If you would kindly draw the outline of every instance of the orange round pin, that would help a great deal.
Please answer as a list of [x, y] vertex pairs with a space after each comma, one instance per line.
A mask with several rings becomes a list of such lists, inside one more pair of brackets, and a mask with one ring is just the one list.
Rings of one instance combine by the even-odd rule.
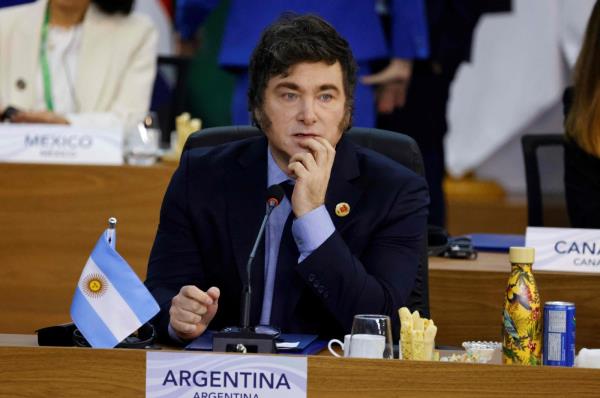
[[336, 205], [335, 210], [336, 215], [340, 217], [344, 217], [348, 215], [350, 211], [350, 207], [348, 203], [344, 202], [341, 202]]

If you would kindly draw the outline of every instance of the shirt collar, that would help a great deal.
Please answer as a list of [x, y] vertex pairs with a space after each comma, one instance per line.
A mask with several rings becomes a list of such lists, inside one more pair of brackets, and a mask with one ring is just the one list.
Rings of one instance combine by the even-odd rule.
[[295, 181], [289, 178], [281, 169], [277, 164], [274, 159], [271, 152], [270, 146], [268, 146], [267, 149], [268, 154], [267, 155], [268, 170], [267, 183], [267, 187], [281, 183], [289, 180], [293, 182]]

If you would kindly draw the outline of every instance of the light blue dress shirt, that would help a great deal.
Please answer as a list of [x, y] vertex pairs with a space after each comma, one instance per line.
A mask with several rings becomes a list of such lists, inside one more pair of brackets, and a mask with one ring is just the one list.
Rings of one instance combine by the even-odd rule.
[[[265, 235], [265, 248], [264, 293], [260, 324], [268, 325], [270, 321], [274, 287], [279, 249], [283, 230], [287, 219], [291, 211], [291, 204], [286, 196], [273, 211], [267, 223]], [[292, 234], [299, 251], [299, 263], [307, 257], [333, 234], [335, 227], [325, 206], [321, 205], [293, 221], [292, 228]], [[290, 179], [279, 167], [273, 158], [269, 147], [268, 152], [268, 171], [267, 186], [281, 183]]]

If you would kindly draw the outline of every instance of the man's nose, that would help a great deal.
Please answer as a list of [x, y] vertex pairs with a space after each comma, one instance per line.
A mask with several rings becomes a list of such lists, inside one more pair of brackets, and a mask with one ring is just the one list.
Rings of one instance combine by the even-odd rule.
[[298, 113], [298, 120], [307, 125], [313, 125], [316, 121], [315, 105], [313, 99], [306, 99], [301, 102], [301, 107]]

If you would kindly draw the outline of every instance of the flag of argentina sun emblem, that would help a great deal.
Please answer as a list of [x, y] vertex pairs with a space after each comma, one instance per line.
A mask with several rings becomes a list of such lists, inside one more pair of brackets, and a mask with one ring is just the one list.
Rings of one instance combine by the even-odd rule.
[[102, 296], [106, 291], [108, 287], [108, 282], [104, 276], [99, 274], [91, 274], [84, 278], [82, 285], [82, 292], [89, 297], [94, 298], [98, 298]]

